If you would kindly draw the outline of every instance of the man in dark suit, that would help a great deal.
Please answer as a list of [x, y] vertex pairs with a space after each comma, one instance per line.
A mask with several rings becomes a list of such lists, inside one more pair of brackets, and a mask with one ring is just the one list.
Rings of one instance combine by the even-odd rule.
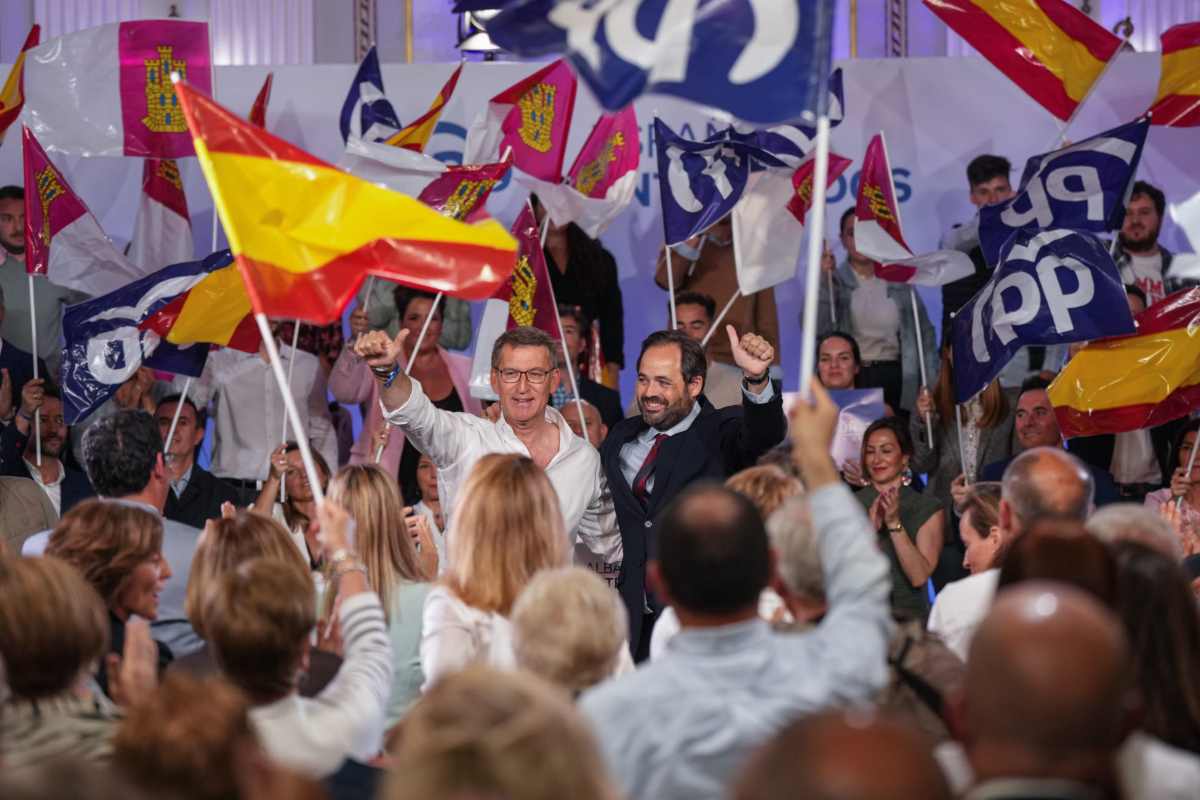
[[[47, 496], [59, 517], [78, 503], [94, 495], [93, 489], [86, 475], [80, 470], [67, 467], [62, 458], [69, 442], [69, 431], [64, 419], [62, 401], [56, 388], [40, 378], [27, 381], [21, 389], [21, 399], [12, 423], [6, 426], [0, 434], [0, 474], [32, 479]], [[40, 416], [41, 464], [37, 463], [37, 448], [33, 436], [35, 415]]]
[[[19, 406], [21, 389], [33, 378], [31, 354], [17, 347], [7, 340], [0, 338], [0, 425], [10, 425]], [[5, 313], [3, 289], [0, 289], [0, 325], [3, 324]], [[41, 377], [47, 375], [45, 362], [38, 358], [38, 373]]]
[[167, 494], [163, 513], [165, 517], [195, 528], [203, 529], [208, 519], [220, 517], [222, 502], [237, 503], [238, 494], [236, 490], [195, 463], [195, 453], [205, 435], [205, 427], [201, 424], [197, 409], [190, 399], [183, 399], [177, 394], [163, 398], [158, 404], [155, 415], [164, 441], [168, 435], [175, 412], [179, 408], [179, 416], [174, 435], [168, 447], [165, 462], [171, 489]]
[[660, 601], [645, 589], [646, 561], [655, 553], [655, 522], [661, 511], [685, 486], [702, 479], [720, 480], [755, 463], [761, 455], [784, 439], [787, 428], [781, 398], [768, 378], [775, 348], [760, 336], [748, 332], [739, 340], [732, 326], [726, 326], [733, 355], [744, 376], [742, 405], [717, 410], [702, 396], [707, 366], [703, 348], [681, 331], [661, 331], [646, 337], [639, 356], [636, 400], [640, 415], [626, 418], [613, 427], [601, 448], [601, 461], [613, 499], [623, 544], [624, 563], [617, 586], [629, 613], [631, 650], [640, 661], [648, 655], [650, 632], [661, 609]]
[[[620, 396], [617, 391], [586, 377], [579, 369], [575, 370], [580, 397], [594, 406], [599, 411], [604, 424], [611, 428], [624, 417]], [[560, 322], [567, 345], [570, 350], [571, 364], [578, 365], [586, 343], [586, 331], [590, 330], [590, 323], [579, 306], [559, 305]], [[563, 408], [569, 398], [573, 397], [570, 382], [566, 375], [564, 362], [559, 366], [563, 373], [563, 379], [552, 400], [556, 408]]]

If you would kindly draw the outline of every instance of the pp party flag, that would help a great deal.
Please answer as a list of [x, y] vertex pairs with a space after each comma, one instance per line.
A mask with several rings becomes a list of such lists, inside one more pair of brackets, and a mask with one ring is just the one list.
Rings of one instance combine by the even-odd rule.
[[501, 181], [511, 165], [507, 162], [494, 164], [459, 166], [449, 166], [443, 174], [429, 183], [418, 196], [419, 201], [452, 219], [473, 223], [486, 219], [486, 201], [494, 187]]
[[[751, 160], [751, 172], [771, 168], [797, 169], [815, 151], [816, 125], [784, 124], [746, 131], [738, 129], [745, 126], [733, 126], [729, 134], [731, 139], [753, 148], [753, 156]], [[827, 110], [831, 129], [837, 127], [844, 117], [843, 71], [839, 68], [833, 71], [828, 81]]]
[[1200, 21], [1173, 26], [1161, 35], [1161, 68], [1157, 96], [1150, 110], [1152, 123], [1158, 125], [1189, 127], [1200, 125]]
[[[807, 213], [811, 208], [813, 195], [815, 162], [814, 154], [805, 159], [796, 169], [791, 178], [793, 193], [786, 207], [801, 224], [805, 223]], [[828, 153], [827, 188], [831, 187], [852, 163], [852, 160], [832, 152]]]
[[461, 62], [442, 88], [426, 113], [387, 139], [386, 144], [397, 147], [413, 150], [419, 153], [423, 151], [435, 129], [444, 107], [452, 96], [463, 69]]
[[25, 102], [24, 89], [24, 64], [27, 51], [39, 43], [40, 27], [35, 24], [31, 28], [2, 88], [0, 88], [0, 141], [1, 143], [7, 130], [19, 116]]
[[576, 71], [607, 110], [619, 110], [646, 92], [668, 94], [729, 112], [740, 119], [757, 125], [793, 121], [817, 109], [829, 70], [834, 4], [831, 0], [725, 0], [664, 3], [657, 0], [624, 0], [587, 4], [572, 0], [520, 0], [506, 5], [487, 27], [490, 38], [504, 49], [524, 57], [566, 52]]
[[240, 118], [182, 82], [176, 88], [195, 138], [196, 150], [256, 312], [322, 325], [335, 321], [367, 273], [473, 301], [490, 297], [511, 271], [515, 258], [515, 241], [493, 220], [473, 225], [452, 221], [414, 199], [382, 188], [345, 173]]
[[975, 268], [966, 254], [953, 250], [942, 250], [916, 256], [905, 240], [901, 226], [899, 208], [883, 134], [879, 132], [870, 141], [862, 163], [858, 196], [856, 200], [854, 227], [855, 247], [861, 255], [876, 261], [875, 276], [889, 281], [931, 286], [940, 286], [972, 274]]
[[605, 114], [598, 120], [577, 156], [564, 183], [552, 183], [533, 179], [525, 181], [531, 185], [554, 224], [561, 226], [573, 222], [589, 236], [595, 238], [629, 205], [635, 194], [640, 153], [640, 140], [636, 113], [632, 105], [614, 114]]
[[262, 86], [253, 103], [249, 113], [248, 120], [253, 124], [261, 128], [266, 128], [266, 112], [270, 97], [273, 83], [273, 72], [270, 72], [266, 77]]
[[510, 146], [514, 165], [531, 176], [545, 181], [558, 182], [561, 178], [567, 140], [570, 129], [577, 87], [576, 81], [565, 61], [559, 60], [550, 64], [494, 96], [473, 123], [467, 133], [463, 163], [490, 163], [499, 161]]
[[134, 280], [144, 274], [118, 251], [105, 235], [96, 219], [48, 157], [30, 130], [23, 127], [24, 184], [27, 188], [24, 197], [25, 215], [26, 269], [28, 273], [44, 276], [57, 285], [94, 295], [105, 293]]
[[1027, 345], [1053, 345], [1130, 333], [1135, 329], [1120, 274], [1106, 247], [1092, 235], [1063, 229], [1017, 232], [1002, 250], [1002, 261], [986, 285], [955, 316], [952, 334], [956, 399], [962, 404], [974, 396], [994, 379], [1018, 350]]
[[398, 131], [401, 126], [392, 105], [386, 98], [376, 49], [373, 45], [365, 55], [356, 72], [341, 111], [339, 125], [343, 141], [359, 138], [374, 142], [383, 141]]
[[1065, 0], [922, 0], [931, 11], [1032, 98], [1060, 120], [1068, 120], [1102, 74], [1107, 64], [1120, 50], [1124, 42]]
[[193, 147], [169, 76], [174, 72], [206, 95], [213, 90], [207, 23], [178, 20], [141, 20], [100, 26], [53, 39], [31, 50], [26, 63], [26, 123], [49, 151], [86, 156], [123, 156], [175, 158], [193, 155]]
[[63, 319], [64, 346], [60, 374], [65, 417], [68, 424], [73, 424], [87, 416], [106, 400], [142, 366], [195, 377], [201, 375], [210, 347], [204, 344], [181, 347], [165, 342], [158, 331], [147, 328], [147, 322], [169, 306], [175, 303], [214, 272], [233, 264], [229, 251], [222, 251], [200, 261], [174, 264], [102, 296], [66, 308]]
[[666, 243], [670, 245], [678, 244], [702, 232], [729, 214], [742, 195], [749, 176], [750, 149], [733, 142], [728, 131], [701, 142], [690, 141], [676, 135], [662, 120], [655, 118], [655, 139], [662, 210]]
[[1018, 230], [1064, 228], [1100, 234], [1121, 228], [1129, 192], [1136, 176], [1149, 127], [1149, 119], [1142, 118], [1052, 152], [1028, 159], [1017, 194], [1005, 202], [982, 208], [979, 213], [979, 237], [983, 255], [989, 265], [996, 265], [1002, 245]]
[[1048, 390], [1063, 436], [1070, 437], [1126, 432], [1155, 426], [1184, 416], [1200, 406], [1200, 288], [1193, 288], [1170, 296], [1142, 312], [1137, 318], [1137, 331], [1132, 335], [1090, 342], [1068, 362]]
[[128, 258], [146, 273], [168, 265], [186, 262], [194, 257], [194, 245], [187, 202], [178, 165], [174, 159], [146, 159], [143, 163], [142, 193]]

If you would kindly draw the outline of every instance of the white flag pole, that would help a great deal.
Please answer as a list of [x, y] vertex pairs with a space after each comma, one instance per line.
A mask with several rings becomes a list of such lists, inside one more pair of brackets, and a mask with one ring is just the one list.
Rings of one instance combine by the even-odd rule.
[[[1190, 482], [1192, 471], [1195, 465], [1197, 451], [1200, 450], [1200, 436], [1198, 436], [1192, 447], [1188, 462], [1187, 469], [1184, 478]], [[1183, 494], [1176, 499], [1176, 507], [1177, 511], [1181, 509], [1184, 498]]]
[[369, 307], [371, 299], [377, 278], [373, 274], [367, 277], [366, 289], [361, 309], [365, 314]]
[[413, 364], [425, 337], [431, 321], [437, 311], [439, 303], [443, 297], [444, 292], [438, 292], [435, 296], [413, 346], [404, 371], [406, 376], [410, 375]]
[[[300, 327], [300, 321], [295, 319], [291, 351], [287, 372], [287, 388], [285, 402], [292, 397], [291, 393], [293, 369], [296, 359], [296, 351]], [[286, 503], [287, 498], [286, 481], [285, 476], [281, 474], [280, 483], [280, 503]], [[288, 430], [288, 417], [285, 404], [285, 412], [280, 443], [286, 445]], [[297, 433], [303, 433], [297, 426]], [[272, 337], [272, 346], [275, 341]]]
[[708, 331], [700, 344], [702, 348], [706, 347], [710, 339], [719, 328], [720, 324], [736, 300], [741, 296], [740, 288], [733, 293], [728, 301], [711, 324]]
[[271, 368], [284, 401], [285, 413], [290, 417], [291, 423], [297, 434], [297, 443], [315, 501], [318, 506], [324, 502], [324, 493], [310, 446], [302, 425], [302, 421], [293, 397], [288, 388], [287, 380], [276, 343], [272, 335], [267, 317], [261, 313], [256, 313], [254, 317], [267, 350]]
[[186, 401], [193, 380], [192, 376], [187, 376], [174, 412], [172, 418], [166, 438], [164, 442], [163, 452], [165, 456], [168, 452], [179, 421], [182, 409]]
[[816, 356], [815, 349], [822, 252], [824, 243], [825, 212], [830, 130], [828, 114], [824, 113], [817, 119], [816, 148], [814, 171], [813, 200], [809, 217], [811, 226], [808, 232], [807, 272], [805, 277], [804, 312], [802, 330], [800, 374], [798, 381], [801, 394], [806, 400], [811, 400], [811, 381], [814, 375]]
[[[36, 312], [34, 277], [33, 273], [27, 273], [31, 328], [32, 354], [32, 374], [34, 379], [39, 378], [38, 355], [39, 351]], [[34, 411], [33, 432], [35, 444], [35, 463], [40, 469], [42, 462], [40, 436], [40, 408]]]
[[[580, 418], [580, 422], [584, 440], [588, 439], [588, 428], [583, 405], [578, 386], [575, 366], [572, 362], [572, 355], [569, 350], [562, 325], [552, 281], [549, 281], [549, 287], [552, 303], [554, 307], [553, 312], [557, 321], [564, 358], [567, 367], [568, 377]], [[548, 232], [550, 219], [548, 209], [544, 218], [540, 237], [542, 248]]]
[[[918, 356], [922, 387], [927, 387], [927, 372], [924, 357], [924, 351], [916, 291], [911, 285], [910, 294], [916, 340], [917, 342]], [[931, 449], [934, 445], [933, 432], [930, 413], [925, 413], [924, 418], [927, 432], [928, 442]]]
[[672, 254], [672, 247], [668, 244], [664, 244], [667, 269], [667, 278], [669, 297], [669, 309], [670, 329], [674, 331], [677, 327], [677, 323], [675, 303], [675, 291], [673, 275]]
[[831, 322], [835, 329], [837, 325], [836, 298], [835, 297], [833, 277], [832, 272], [826, 274], [830, 304]]

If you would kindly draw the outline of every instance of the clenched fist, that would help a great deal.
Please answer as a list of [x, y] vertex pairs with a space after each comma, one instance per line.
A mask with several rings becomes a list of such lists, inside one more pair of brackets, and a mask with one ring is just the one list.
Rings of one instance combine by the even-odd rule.
[[774, 348], [766, 339], [756, 333], [745, 333], [739, 341], [736, 329], [730, 324], [726, 327], [732, 353], [735, 364], [742, 369], [747, 378], [759, 378], [769, 371], [774, 355]]
[[373, 370], [390, 370], [401, 359], [403, 352], [403, 345], [409, 334], [408, 329], [402, 329], [394, 340], [384, 331], [377, 330], [368, 332], [360, 336], [354, 344], [354, 352], [360, 357], [364, 359]]

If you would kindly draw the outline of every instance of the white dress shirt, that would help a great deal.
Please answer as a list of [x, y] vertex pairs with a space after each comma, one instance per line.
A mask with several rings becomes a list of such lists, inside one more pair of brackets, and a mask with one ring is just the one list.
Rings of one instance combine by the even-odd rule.
[[61, 485], [65, 477], [65, 469], [60, 460], [57, 478], [47, 483], [42, 480], [41, 469], [25, 458], [24, 463], [31, 478], [46, 495], [54, 508], [56, 514], [61, 517], [62, 513], [61, 504], [62, 504]]
[[[491, 453], [515, 453], [529, 457], [529, 450], [503, 418], [496, 422], [462, 412], [448, 412], [435, 407], [417, 381], [413, 380], [410, 395], [402, 407], [389, 411], [380, 403], [384, 417], [390, 424], [400, 427], [418, 450], [430, 457], [438, 471], [439, 496], [446, 522], [447, 536], [452, 536], [453, 519], [460, 488], [479, 459]], [[559, 449], [544, 470], [558, 496], [566, 528], [573, 545], [578, 538], [592, 551], [612, 562], [621, 558], [621, 542], [615, 514], [597, 451], [584, 440], [574, 435], [558, 411], [547, 405], [545, 419], [555, 425], [560, 433]]]
[[437, 585], [426, 596], [423, 610], [420, 655], [425, 680], [422, 691], [427, 689], [443, 676], [461, 669], [469, 664], [477, 662], [501, 669], [515, 669], [516, 664], [512, 643], [512, 629], [510, 621], [499, 613], [483, 611], [467, 604], [460, 599], [446, 586]]
[[946, 645], [965, 662], [974, 633], [989, 611], [998, 586], [999, 568], [993, 568], [948, 584], [938, 593], [930, 613], [927, 626], [929, 631], [939, 636]]

